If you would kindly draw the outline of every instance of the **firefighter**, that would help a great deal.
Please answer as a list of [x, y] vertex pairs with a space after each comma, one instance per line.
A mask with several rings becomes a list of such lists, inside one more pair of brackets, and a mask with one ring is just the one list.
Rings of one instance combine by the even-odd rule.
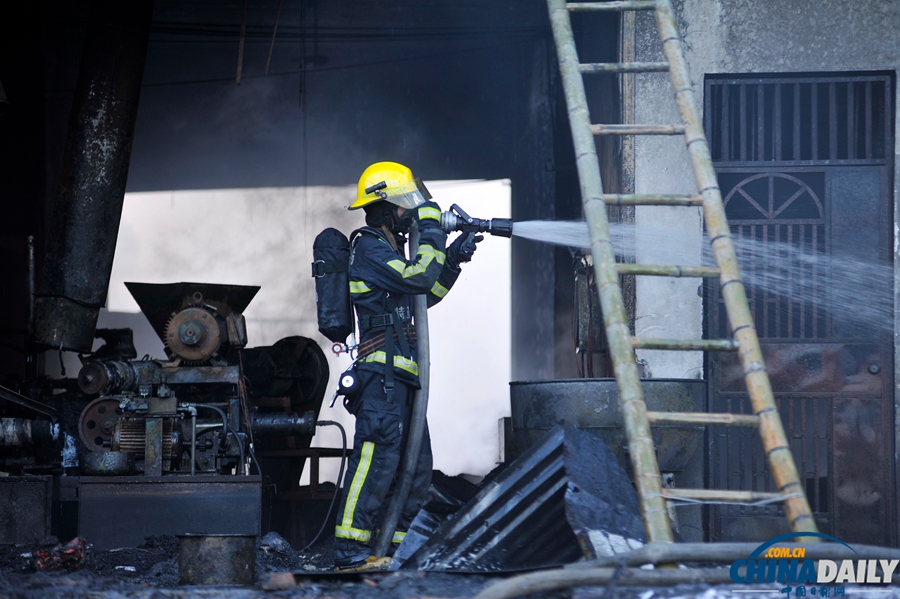
[[[357, 362], [359, 392], [344, 403], [356, 419], [354, 447], [344, 481], [343, 500], [336, 522], [334, 550], [335, 567], [339, 572], [386, 569], [392, 558], [373, 556], [371, 548], [390, 500], [407, 436], [414, 393], [419, 387], [415, 330], [412, 321], [412, 296], [426, 293], [429, 308], [443, 299], [459, 276], [461, 263], [469, 261], [483, 236], [463, 233], [447, 248], [447, 237], [440, 225], [441, 211], [419, 179], [414, 179], [409, 168], [395, 162], [380, 162], [367, 167], [359, 180], [357, 198], [349, 210], [364, 209], [367, 226], [353, 232], [349, 272], [351, 300], [357, 312], [359, 327], [359, 351]], [[412, 486], [393, 537], [392, 549], [404, 539], [409, 524], [424, 503], [431, 481], [432, 457], [427, 425]], [[417, 255], [405, 258], [406, 235], [415, 220], [420, 233]]]

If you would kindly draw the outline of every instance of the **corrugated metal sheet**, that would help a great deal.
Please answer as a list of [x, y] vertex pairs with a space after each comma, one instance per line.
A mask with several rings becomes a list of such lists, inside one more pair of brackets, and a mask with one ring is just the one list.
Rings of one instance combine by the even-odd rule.
[[481, 492], [455, 515], [403, 565], [403, 569], [481, 572], [529, 569], [564, 564], [595, 554], [591, 541], [598, 531], [605, 531], [622, 538], [643, 541], [643, 532], [636, 499], [627, 477], [602, 439], [569, 425], [558, 425], [536, 444], [485, 485]]

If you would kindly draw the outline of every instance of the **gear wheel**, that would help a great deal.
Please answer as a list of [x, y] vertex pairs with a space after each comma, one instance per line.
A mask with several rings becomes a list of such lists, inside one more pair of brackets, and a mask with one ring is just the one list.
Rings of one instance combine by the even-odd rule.
[[216, 354], [222, 345], [223, 337], [222, 327], [215, 314], [208, 309], [202, 306], [191, 305], [172, 315], [166, 325], [165, 343], [167, 348], [176, 356], [188, 363], [201, 363], [209, 359]]
[[101, 452], [110, 451], [109, 446], [116, 424], [123, 412], [119, 407], [119, 398], [101, 397], [89, 403], [80, 414], [78, 429], [82, 441], [89, 450]]

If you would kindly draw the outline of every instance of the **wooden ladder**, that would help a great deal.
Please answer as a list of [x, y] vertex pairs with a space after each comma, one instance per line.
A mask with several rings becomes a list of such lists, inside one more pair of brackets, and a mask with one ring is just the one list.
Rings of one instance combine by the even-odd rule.
[[[646, 0], [568, 3], [564, 0], [547, 0], [562, 78], [573, 139], [584, 212], [589, 228], [594, 271], [613, 365], [635, 481], [648, 541], [673, 542], [673, 537], [666, 505], [667, 500], [763, 504], [779, 501], [794, 532], [818, 532], [790, 450], [775, 402], [741, 277], [717, 179], [694, 96], [670, 0]], [[651, 434], [650, 424], [752, 426], [758, 428], [778, 491], [773, 493], [728, 490], [663, 489]], [[635, 357], [635, 349], [738, 351], [754, 415], [706, 413], [647, 412]], [[688, 277], [718, 277], [733, 338], [709, 340], [687, 340], [632, 337], [629, 330], [619, 278], [623, 274]], [[717, 267], [616, 264], [607, 217], [607, 204], [624, 205], [701, 206]], [[684, 135], [699, 191], [697, 195], [636, 195], [604, 194], [595, 142], [595, 135]], [[674, 89], [676, 104], [684, 124], [591, 124], [582, 75], [597, 73], [639, 73], [668, 72]], [[666, 61], [656, 62], [600, 63], [585, 64], [579, 63], [569, 13], [583, 11], [640, 11], [653, 9]]]

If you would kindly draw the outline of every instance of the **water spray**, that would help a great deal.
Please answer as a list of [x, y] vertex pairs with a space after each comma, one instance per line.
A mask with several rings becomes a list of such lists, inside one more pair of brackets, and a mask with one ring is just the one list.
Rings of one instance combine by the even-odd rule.
[[471, 217], [461, 208], [457, 204], [453, 204], [448, 212], [442, 212], [440, 221], [442, 229], [447, 233], [457, 231], [479, 233], [488, 233], [492, 235], [509, 238], [513, 235], [513, 220], [504, 218], [482, 219]]

